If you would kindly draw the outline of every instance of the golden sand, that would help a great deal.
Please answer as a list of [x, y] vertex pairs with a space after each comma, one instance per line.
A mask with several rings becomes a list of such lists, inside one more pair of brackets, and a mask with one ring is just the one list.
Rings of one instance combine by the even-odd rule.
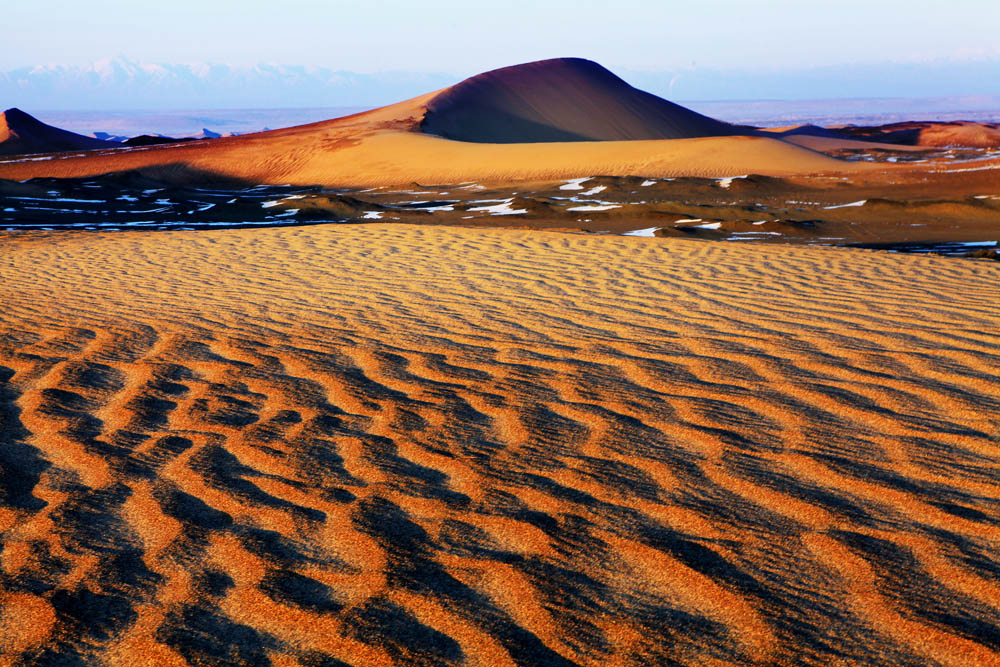
[[1000, 330], [996, 263], [858, 251], [499, 230], [347, 225], [238, 231], [0, 236], [0, 342], [1, 498], [0, 663], [55, 656], [115, 664], [703, 664], [996, 664], [1000, 659], [1000, 482]]

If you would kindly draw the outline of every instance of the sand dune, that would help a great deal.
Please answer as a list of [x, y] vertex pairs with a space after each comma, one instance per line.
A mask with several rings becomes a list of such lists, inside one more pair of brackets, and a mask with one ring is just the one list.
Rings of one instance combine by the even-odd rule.
[[0, 114], [0, 155], [47, 153], [77, 150], [86, 150], [117, 147], [119, 144], [77, 134], [45, 124], [17, 108], [11, 108]]
[[421, 131], [455, 140], [489, 143], [562, 142], [571, 141], [671, 139], [739, 134], [733, 126], [702, 115], [635, 88], [595, 62], [577, 58], [561, 58], [503, 68], [472, 77], [436, 95], [427, 105], [427, 112], [420, 124]]
[[0, 315], [0, 531], [0, 662], [166, 664], [613, 664], [996, 664], [1000, 657], [1000, 525], [997, 274], [995, 263], [867, 252], [497, 230], [347, 225], [241, 231], [0, 236], [5, 305]]
[[1000, 147], [1000, 124], [968, 121], [909, 121], [878, 126], [849, 126], [836, 129], [840, 132], [861, 140], [924, 147], [976, 147], [983, 148]]
[[597, 64], [575, 59], [556, 59], [506, 68], [474, 77], [449, 88], [383, 108], [328, 121], [252, 135], [62, 159], [0, 162], [0, 178], [21, 180], [33, 177], [84, 177], [138, 169], [180, 182], [232, 179], [269, 184], [317, 184], [342, 187], [478, 181], [503, 182], [569, 178], [593, 175], [696, 176], [729, 176], [746, 173], [774, 175], [867, 171], [869, 165], [841, 161], [769, 136], [731, 136], [737, 129], [633, 88]]

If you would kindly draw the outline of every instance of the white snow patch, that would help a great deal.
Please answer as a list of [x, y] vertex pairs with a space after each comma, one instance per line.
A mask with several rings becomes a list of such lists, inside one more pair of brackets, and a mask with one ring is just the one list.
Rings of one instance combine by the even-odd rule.
[[657, 182], [654, 180], [648, 180], [643, 181], [641, 184], [642, 187], [646, 187], [654, 185]]
[[305, 197], [305, 195], [291, 195], [278, 200], [273, 200], [267, 201], [262, 203], [262, 208], [270, 208], [278, 205], [285, 201], [290, 200], [301, 199]]
[[827, 210], [844, 208], [849, 207], [859, 207], [865, 205], [867, 202], [867, 200], [860, 200], [855, 202], [839, 205], [824, 206], [823, 208]]
[[583, 190], [583, 186], [581, 184], [589, 180], [594, 177], [582, 177], [584, 178], [571, 179], [565, 182], [565, 184], [559, 187], [562, 190]]
[[700, 222], [703, 220], [699, 218], [700, 219], [684, 219], [676, 220], [674, 224], [685, 223]]
[[580, 196], [589, 196], [594, 195], [602, 191], [607, 189], [607, 186], [600, 185], [602, 186], [597, 186], [593, 188], [584, 192], [580, 193]]
[[606, 204], [604, 205], [589, 205], [573, 207], [568, 208], [567, 211], [600, 211], [618, 208], [622, 206], [615, 204]]
[[500, 203], [490, 206], [475, 207], [467, 209], [470, 212], [485, 212], [494, 215], [517, 215], [527, 213], [527, 209], [512, 209], [511, 206], [513, 199], [502, 200]]
[[742, 175], [738, 176], [728, 177], [717, 179], [719, 187], [724, 188], [729, 188], [734, 180], [739, 179], [744, 179], [748, 177], [748, 175]]
[[655, 237], [655, 232], [659, 230], [659, 227], [650, 227], [652, 228], [647, 228], [628, 231], [621, 234], [625, 236], [646, 237]]
[[362, 217], [364, 219], [381, 219], [383, 213], [376, 211], [370, 211], [365, 213]]
[[12, 196], [9, 198], [11, 199], [26, 201], [36, 201], [51, 202], [56, 201], [60, 202], [83, 203], [105, 203], [104, 201], [100, 200], [83, 199], [50, 197], [40, 198], [42, 197]]

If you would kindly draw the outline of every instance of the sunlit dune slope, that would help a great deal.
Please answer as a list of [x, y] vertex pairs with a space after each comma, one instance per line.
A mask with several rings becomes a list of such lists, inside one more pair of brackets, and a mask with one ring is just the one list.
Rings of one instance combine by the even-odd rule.
[[504, 665], [992, 665], [1000, 661], [1000, 407], [996, 263], [857, 251], [499, 230], [347, 225], [234, 231], [0, 236], [3, 307], [0, 317], [0, 664]]
[[365, 186], [429, 182], [506, 181], [568, 178], [587, 175], [726, 176], [748, 173], [771, 175], [866, 170], [869, 166], [840, 161], [774, 138], [730, 136], [734, 128], [632, 88], [599, 65], [576, 59], [558, 59], [508, 68], [477, 76], [450, 88], [362, 114], [287, 129], [237, 137], [67, 158], [0, 163], [0, 178], [21, 179], [37, 176], [87, 176], [134, 169], [154, 169], [158, 177], [190, 182], [229, 178], [252, 182]]
[[85, 150], [116, 147], [121, 145], [113, 142], [104, 141], [70, 132], [45, 124], [17, 108], [11, 108], [0, 114], [0, 155], [47, 153], [62, 151]]

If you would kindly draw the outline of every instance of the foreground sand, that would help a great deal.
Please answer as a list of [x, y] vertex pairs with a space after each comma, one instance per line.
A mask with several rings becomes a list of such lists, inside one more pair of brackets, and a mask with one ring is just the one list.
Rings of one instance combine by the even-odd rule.
[[412, 226], [325, 226], [241, 231], [0, 236], [3, 309], [0, 315], [0, 661], [73, 659], [114, 664], [582, 664], [996, 664], [1000, 657], [1000, 402], [996, 263], [847, 250]]

